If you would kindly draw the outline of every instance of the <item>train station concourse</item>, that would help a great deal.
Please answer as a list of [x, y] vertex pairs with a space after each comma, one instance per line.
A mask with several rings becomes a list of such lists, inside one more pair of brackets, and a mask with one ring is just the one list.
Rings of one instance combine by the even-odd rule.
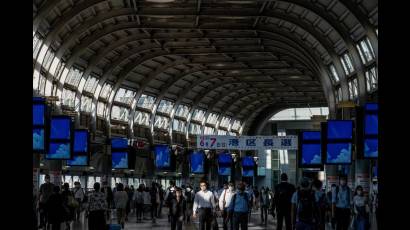
[[33, 136], [33, 229], [54, 230], [165, 229], [226, 230], [253, 229], [294, 230], [378, 230], [379, 111], [378, 94], [378, 0], [33, 0], [33, 92], [32, 96]]

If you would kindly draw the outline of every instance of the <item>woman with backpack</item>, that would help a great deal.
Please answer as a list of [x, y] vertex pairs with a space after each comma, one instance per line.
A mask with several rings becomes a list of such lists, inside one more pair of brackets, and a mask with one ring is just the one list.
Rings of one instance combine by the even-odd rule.
[[365, 230], [369, 229], [369, 205], [367, 197], [363, 195], [363, 189], [361, 185], [357, 186], [354, 194], [353, 203], [354, 206], [353, 209], [355, 217], [355, 221], [354, 228], [356, 230]]
[[294, 227], [291, 229], [302, 230], [316, 230], [317, 217], [317, 213], [315, 207], [315, 195], [310, 186], [309, 180], [306, 178], [302, 178], [301, 183], [300, 189], [293, 194], [291, 202], [292, 203], [291, 212], [291, 217], [292, 221], [291, 222]]

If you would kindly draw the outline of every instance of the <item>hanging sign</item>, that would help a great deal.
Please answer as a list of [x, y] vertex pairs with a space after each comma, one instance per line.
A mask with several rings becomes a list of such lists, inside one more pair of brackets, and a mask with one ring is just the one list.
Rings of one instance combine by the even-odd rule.
[[239, 150], [264, 150], [268, 149], [273, 150], [298, 150], [298, 143], [297, 145], [298, 138], [296, 135], [282, 136], [242, 136], [238, 137], [234, 136], [203, 135], [197, 135], [197, 149], [216, 149]]

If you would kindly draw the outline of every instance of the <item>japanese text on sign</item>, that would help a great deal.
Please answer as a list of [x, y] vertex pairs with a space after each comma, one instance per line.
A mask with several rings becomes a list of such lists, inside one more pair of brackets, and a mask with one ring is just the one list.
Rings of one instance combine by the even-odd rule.
[[255, 150], [266, 149], [277, 150], [281, 149], [292, 150], [297, 150], [297, 136], [293, 135], [287, 136], [242, 136], [238, 137], [232, 136], [226, 136], [206, 135], [200, 136], [200, 134], [197, 138], [197, 148], [202, 149], [220, 149], [243, 150]]

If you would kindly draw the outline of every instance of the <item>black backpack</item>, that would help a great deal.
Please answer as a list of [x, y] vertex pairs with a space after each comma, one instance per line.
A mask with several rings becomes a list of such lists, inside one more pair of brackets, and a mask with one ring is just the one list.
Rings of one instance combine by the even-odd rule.
[[315, 200], [314, 193], [310, 190], [301, 190], [297, 192], [297, 194], [298, 200], [296, 209], [297, 211], [297, 216], [299, 220], [300, 221], [306, 223], [314, 223], [316, 222], [317, 214], [317, 209], [315, 204]]
[[276, 191], [275, 191], [278, 195], [276, 201], [275, 199], [275, 204], [278, 209], [283, 210], [287, 209], [290, 205], [291, 196], [292, 196], [290, 189], [290, 186], [286, 186], [286, 184], [280, 184], [276, 187]]
[[186, 191], [185, 194], [187, 204], [188, 203], [193, 203], [193, 197], [192, 192], [190, 192]]

